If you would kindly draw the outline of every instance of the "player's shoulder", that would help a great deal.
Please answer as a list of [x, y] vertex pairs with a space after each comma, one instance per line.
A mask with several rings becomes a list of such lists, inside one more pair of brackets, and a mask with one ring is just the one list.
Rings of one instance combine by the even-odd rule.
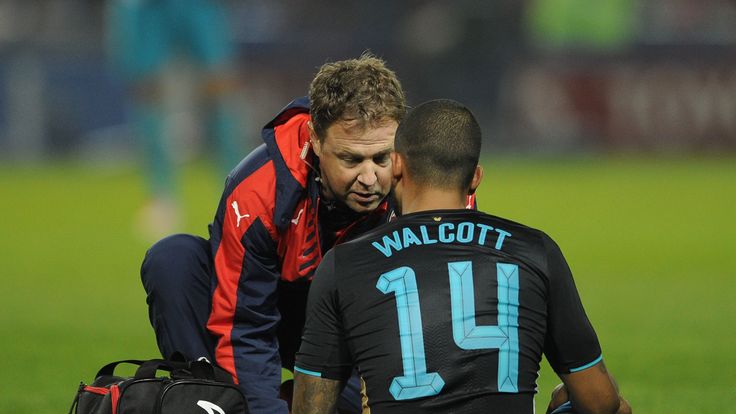
[[509, 240], [513, 240], [516, 242], [522, 242], [525, 246], [527, 252], [529, 248], [537, 253], [545, 256], [551, 251], [560, 250], [554, 239], [544, 230], [534, 227], [506, 218], [486, 213], [481, 212], [480, 215], [488, 224], [496, 229], [502, 230], [510, 234]]
[[505, 230], [510, 233], [517, 235], [517, 237], [522, 235], [529, 239], [542, 241], [541, 240], [550, 237], [542, 230], [520, 222], [511, 219], [481, 211], [475, 211], [475, 220], [482, 223], [496, 228]]

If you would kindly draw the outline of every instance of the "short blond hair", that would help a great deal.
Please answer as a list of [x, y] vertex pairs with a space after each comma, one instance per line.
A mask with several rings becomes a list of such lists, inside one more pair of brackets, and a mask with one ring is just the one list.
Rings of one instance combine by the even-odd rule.
[[320, 141], [324, 138], [326, 130], [337, 120], [358, 120], [364, 124], [373, 125], [389, 120], [400, 122], [406, 114], [405, 96], [401, 85], [395, 73], [386, 67], [385, 62], [369, 53], [364, 53], [360, 58], [327, 63], [321, 66], [309, 87], [310, 113], [313, 127]]

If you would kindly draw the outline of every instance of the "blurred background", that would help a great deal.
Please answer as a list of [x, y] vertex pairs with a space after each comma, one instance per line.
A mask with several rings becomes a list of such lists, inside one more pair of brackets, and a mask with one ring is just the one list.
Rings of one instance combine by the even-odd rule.
[[[321, 64], [371, 51], [398, 73], [411, 106], [432, 98], [453, 98], [470, 106], [483, 126], [486, 176], [479, 195], [481, 209], [547, 230], [559, 243], [569, 259], [590, 318], [598, 329], [608, 364], [638, 413], [736, 412], [736, 347], [734, 290], [736, 229], [736, 2], [728, 0], [585, 0], [402, 1], [132, 0], [0, 0], [0, 251], [3, 285], [0, 306], [0, 412], [39, 413], [63, 412], [71, 402], [79, 380], [91, 381], [97, 368], [112, 360], [157, 356], [137, 269], [146, 250], [159, 235], [182, 231], [206, 235], [228, 170], [260, 142], [259, 129], [293, 98], [306, 95], [309, 83]], [[541, 374], [537, 410], [542, 413], [556, 378], [546, 365]]]
[[[489, 152], [553, 153], [587, 152], [714, 153], [736, 149], [736, 4], [727, 0], [579, 0], [413, 1], [331, 2], [212, 0], [226, 9], [232, 50], [231, 71], [237, 76], [237, 103], [245, 108], [241, 115], [252, 121], [241, 137], [249, 149], [258, 143], [258, 128], [294, 97], [302, 96], [318, 66], [327, 61], [355, 57], [367, 49], [384, 58], [399, 75], [413, 104], [435, 97], [449, 97], [469, 104], [483, 123]], [[0, 153], [3, 159], [36, 160], [58, 158], [114, 158], [119, 162], [135, 157], [135, 138], [126, 101], [126, 83], [113, 56], [126, 46], [109, 40], [110, 7], [100, 0], [1, 0], [0, 9]], [[179, 107], [171, 110], [177, 137], [171, 145], [197, 147], [203, 135], [179, 98]], [[172, 82], [188, 85], [192, 62], [171, 59], [165, 62]], [[124, 4], [169, 1], [162, 0], [119, 1]]]

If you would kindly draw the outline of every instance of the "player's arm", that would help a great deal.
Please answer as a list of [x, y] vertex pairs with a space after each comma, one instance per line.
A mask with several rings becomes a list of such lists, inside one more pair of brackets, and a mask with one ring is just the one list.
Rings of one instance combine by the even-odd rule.
[[565, 385], [556, 390], [547, 411], [552, 412], [569, 397], [575, 413], [630, 413], [628, 405], [619, 395], [617, 385], [605, 368], [597, 335], [585, 312], [570, 269], [560, 249], [550, 238], [545, 235], [544, 242], [547, 255], [548, 294], [547, 313], [547, 332], [545, 340], [545, 354], [552, 367], [562, 380]]
[[550, 413], [563, 404], [569, 401], [576, 413], [583, 414], [592, 413], [631, 414], [631, 408], [626, 400], [619, 395], [617, 384], [604, 365], [603, 360], [591, 367], [574, 373], [559, 375], [564, 383], [556, 386], [546, 413]]
[[339, 395], [352, 372], [352, 362], [343, 333], [342, 320], [340, 313], [340, 302], [337, 287], [337, 278], [335, 274], [335, 249], [326, 254], [316, 271], [309, 291], [305, 326], [299, 351], [296, 356], [293, 413], [333, 413]]
[[345, 381], [327, 379], [295, 371], [295, 384], [292, 414], [314, 414], [331, 413], [335, 412], [340, 394], [345, 384]]

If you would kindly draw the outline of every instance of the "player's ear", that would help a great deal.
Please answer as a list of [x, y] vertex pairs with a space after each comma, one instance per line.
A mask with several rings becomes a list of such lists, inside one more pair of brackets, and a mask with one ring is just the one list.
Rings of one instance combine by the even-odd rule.
[[476, 190], [479, 186], [482, 180], [483, 176], [483, 168], [479, 165], [477, 165], [474, 174], [469, 187], [468, 194], [474, 194]]
[[400, 180], [403, 175], [404, 162], [402, 158], [398, 153], [394, 151], [390, 155], [391, 160], [392, 176], [395, 182], [396, 181]]
[[310, 144], [312, 146], [314, 154], [319, 158], [321, 154], [321, 142], [317, 134], [314, 129], [312, 122], [308, 121], [307, 125], [308, 125]]

